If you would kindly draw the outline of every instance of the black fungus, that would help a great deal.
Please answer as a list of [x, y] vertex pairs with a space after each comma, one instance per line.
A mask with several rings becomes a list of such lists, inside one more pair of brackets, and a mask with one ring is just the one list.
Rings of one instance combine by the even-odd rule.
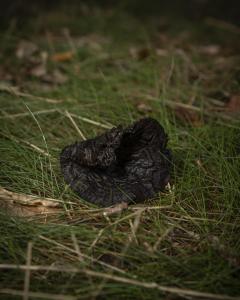
[[162, 126], [155, 120], [151, 118], [144, 118], [134, 123], [125, 129], [121, 126], [116, 127], [95, 138], [81, 142], [77, 142], [64, 148], [60, 156], [61, 169], [65, 180], [78, 195], [85, 200], [103, 206], [107, 206], [123, 202], [139, 202], [154, 197], [156, 193], [163, 190], [169, 181], [170, 177], [169, 171], [171, 162], [171, 156], [170, 151], [166, 148], [167, 142], [167, 136]]

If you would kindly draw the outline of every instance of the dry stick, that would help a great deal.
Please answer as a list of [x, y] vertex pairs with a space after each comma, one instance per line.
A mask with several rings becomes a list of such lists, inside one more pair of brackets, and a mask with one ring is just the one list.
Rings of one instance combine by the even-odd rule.
[[133, 211], [138, 210], [142, 208], [146, 210], [147, 211], [152, 210], [156, 210], [167, 209], [172, 208], [172, 205], [154, 206], [143, 206], [139, 205], [137, 206], [129, 207], [128, 210], [132, 210]]
[[[80, 212], [87, 213], [99, 213], [107, 215], [111, 215], [116, 213], [120, 213], [121, 211], [125, 209], [130, 209], [131, 211], [131, 207], [128, 207], [127, 203], [123, 202], [106, 208], [86, 209], [84, 211], [82, 208]], [[145, 208], [144, 206], [143, 208]]]
[[[55, 300], [77, 300], [77, 298], [73, 296], [67, 295], [50, 294], [46, 293], [38, 292], [33, 292], [29, 291], [28, 293], [29, 297], [34, 298], [40, 299]], [[5, 294], [17, 296], [24, 296], [24, 292], [22, 291], [10, 289], [0, 289], [0, 294]]]
[[28, 300], [29, 298], [29, 294], [30, 278], [30, 269], [32, 256], [32, 242], [29, 242], [28, 245], [27, 250], [27, 254], [26, 265], [28, 268], [27, 270], [26, 268], [24, 283], [24, 289], [23, 300]]
[[10, 215], [25, 217], [35, 216], [40, 214], [44, 214], [45, 216], [49, 214], [56, 214], [61, 212], [61, 208], [57, 200], [49, 198], [42, 198], [35, 196], [23, 194], [16, 193], [5, 189], [0, 186], [0, 207], [4, 208]]
[[82, 132], [79, 128], [69, 112], [66, 110], [65, 109], [65, 113], [67, 117], [68, 117], [75, 128], [79, 134], [82, 139], [85, 140], [86, 140], [86, 138]]
[[120, 212], [124, 210], [131, 211], [135, 211], [141, 209], [143, 209], [147, 211], [151, 210], [155, 210], [168, 209], [172, 207], [172, 203], [171, 205], [155, 206], [150, 206], [140, 205], [128, 206], [125, 202], [118, 204], [117, 205], [105, 208], [93, 209], [89, 209], [85, 210], [81, 209], [80, 213], [98, 213], [98, 214], [94, 216], [106, 215], [112, 215], [118, 213], [122, 213]]
[[88, 259], [93, 262], [95, 262], [103, 266], [116, 271], [123, 274], [126, 273], [125, 271], [116, 267], [106, 263], [102, 261], [100, 261], [94, 258], [82, 253], [78, 252], [77, 252], [74, 250], [55, 241], [45, 237], [41, 235], [39, 237], [44, 240], [60, 247], [70, 252], [75, 253], [82, 256], [82, 258]]
[[33, 271], [45, 271], [62, 272], [77, 273], [81, 273], [90, 276], [103, 279], [103, 278], [130, 285], [137, 286], [150, 289], [156, 289], [164, 293], [169, 293], [177, 295], [186, 298], [193, 297], [209, 299], [222, 300], [240, 300], [240, 296], [235, 297], [226, 295], [215, 294], [204, 292], [200, 292], [189, 289], [183, 289], [175, 287], [165, 286], [159, 284], [155, 282], [145, 282], [137, 280], [105, 273], [101, 272], [93, 271], [89, 269], [81, 269], [74, 267], [67, 267], [63, 268], [63, 266], [49, 266], [33, 265], [29, 266], [23, 265], [0, 264], [0, 269], [5, 269], [24, 270], [29, 269]]

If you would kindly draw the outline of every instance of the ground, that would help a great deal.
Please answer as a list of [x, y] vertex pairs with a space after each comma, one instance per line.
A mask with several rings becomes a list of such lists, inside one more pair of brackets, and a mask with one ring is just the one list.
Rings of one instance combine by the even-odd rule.
[[[0, 215], [0, 299], [40, 299], [240, 299], [240, 248], [239, 235], [240, 219], [239, 164], [240, 146], [239, 142], [240, 82], [240, 28], [208, 17], [200, 22], [173, 19], [166, 17], [137, 17], [119, 9], [103, 9], [96, 7], [81, 6], [76, 9], [67, 7], [41, 14], [19, 28], [14, 21], [1, 32], [0, 103], [1, 107], [0, 124], [0, 173], [1, 201], [12, 200], [6, 213], [2, 208]], [[158, 120], [164, 127], [169, 137], [169, 145], [173, 154], [171, 181], [164, 193], [144, 203], [105, 209], [96, 207], [81, 199], [65, 185], [59, 166], [59, 156], [61, 149], [77, 140], [93, 137], [120, 123], [126, 125], [144, 116], [150, 116]], [[20, 213], [26, 215], [32, 202], [31, 212], [42, 211], [38, 216], [18, 216], [17, 199], [27, 203]], [[33, 195], [41, 198], [35, 205]]]

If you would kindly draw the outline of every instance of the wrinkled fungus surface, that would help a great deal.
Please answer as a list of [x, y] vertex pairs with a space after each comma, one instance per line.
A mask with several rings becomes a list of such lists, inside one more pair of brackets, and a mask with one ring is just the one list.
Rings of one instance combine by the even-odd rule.
[[154, 197], [156, 193], [164, 189], [170, 178], [169, 172], [170, 166], [170, 151], [166, 148], [167, 142], [167, 136], [162, 126], [156, 120], [149, 118], [145, 118], [134, 123], [125, 129], [121, 126], [114, 128], [95, 138], [81, 142], [77, 142], [63, 149], [60, 158], [61, 169], [65, 180], [80, 197], [90, 202], [103, 206], [107, 206], [123, 202], [139, 202]]

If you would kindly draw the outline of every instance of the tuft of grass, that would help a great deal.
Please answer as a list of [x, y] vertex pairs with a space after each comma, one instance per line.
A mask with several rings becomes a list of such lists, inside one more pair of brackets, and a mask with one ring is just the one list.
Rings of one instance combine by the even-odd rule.
[[[206, 25], [193, 24], [184, 26], [190, 37], [186, 37], [176, 23], [169, 22], [169, 29], [160, 38], [157, 29], [157, 20], [140, 20], [121, 11], [102, 11], [98, 9], [82, 14], [74, 9], [69, 16], [61, 10], [46, 14], [32, 22], [32, 27], [20, 33], [11, 30], [2, 33], [5, 63], [12, 70], [17, 84], [31, 96], [26, 97], [12, 93], [0, 92], [1, 113], [0, 118], [0, 186], [15, 192], [59, 199], [63, 202], [62, 213], [47, 219], [41, 217], [29, 220], [10, 216], [0, 210], [0, 299], [7, 299], [47, 299], [166, 299], [232, 299], [240, 296], [240, 246], [239, 237], [240, 217], [239, 210], [240, 200], [239, 119], [228, 115], [214, 114], [205, 116], [205, 112], [212, 107], [212, 94], [218, 92], [239, 93], [240, 87], [236, 74], [239, 55], [228, 54], [228, 39], [233, 40], [234, 32], [227, 37], [216, 29], [211, 29], [208, 42], [217, 41], [223, 49], [221, 55], [213, 58], [198, 51], [199, 44], [206, 43]], [[169, 145], [173, 153], [172, 180], [169, 190], [139, 206], [133, 205], [117, 214], [108, 214], [80, 198], [66, 187], [60, 172], [58, 159], [61, 148], [81, 138], [79, 129], [86, 138], [90, 138], [119, 123], [126, 124], [147, 115], [156, 118], [165, 128], [169, 136]], [[16, 60], [14, 53], [17, 42], [26, 37], [38, 45], [42, 51], [59, 52], [71, 49], [71, 43], [77, 44], [79, 37], [95, 33], [107, 38], [107, 42], [96, 41], [92, 35], [90, 43], [97, 43], [97, 47], [86, 45], [77, 49], [73, 60], [61, 64], [50, 62], [49, 69], [62, 68], [68, 78], [68, 82], [59, 86], [52, 86], [48, 92], [43, 91], [44, 83], [38, 79], [29, 77], [25, 70], [25, 64]], [[178, 120], [174, 111], [181, 103], [187, 104], [191, 109], [197, 106], [202, 120], [198, 126]], [[131, 56], [130, 48], [145, 49], [147, 54], [144, 59]], [[71, 42], [62, 34], [61, 29], [68, 26], [71, 33]], [[143, 112], [138, 109], [139, 102], [151, 107], [151, 112]], [[25, 266], [29, 258], [29, 243], [33, 243], [29, 268]], [[219, 72], [221, 61], [222, 54], [225, 72]], [[165, 51], [160, 56], [156, 54], [156, 47]], [[49, 34], [42, 34], [47, 29]], [[46, 99], [58, 100], [52, 102]]]

